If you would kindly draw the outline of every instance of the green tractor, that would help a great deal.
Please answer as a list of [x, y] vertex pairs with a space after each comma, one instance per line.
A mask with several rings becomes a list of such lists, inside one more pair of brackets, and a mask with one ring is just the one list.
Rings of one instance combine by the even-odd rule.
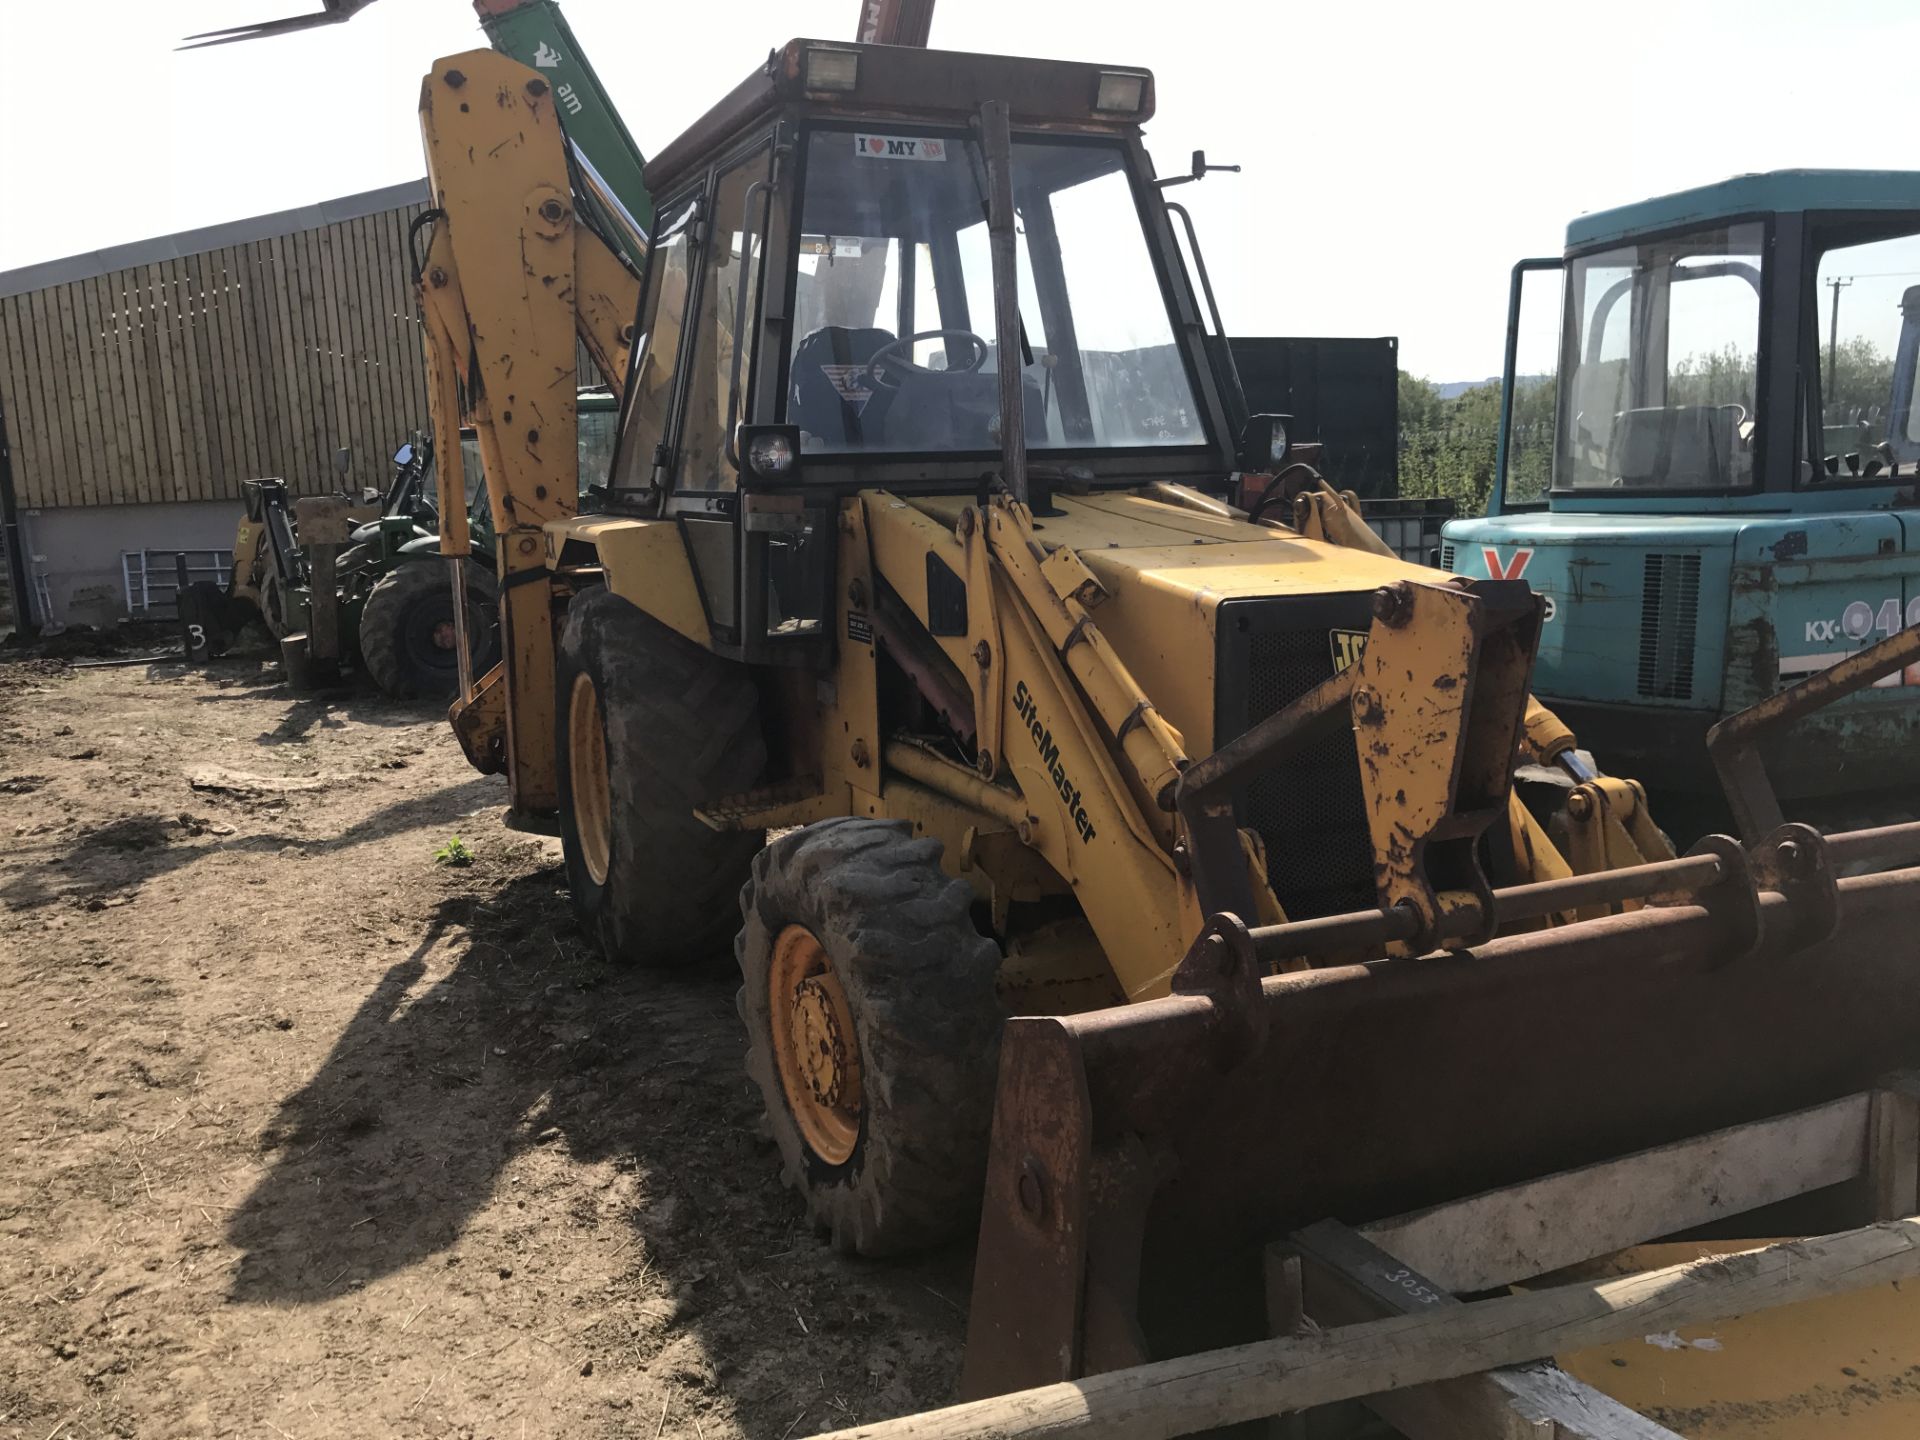
[[[355, 636], [359, 666], [383, 693], [398, 698], [449, 700], [457, 692], [458, 674], [452, 589], [440, 557], [431, 440], [405, 444], [395, 456], [396, 475], [379, 518], [354, 528], [351, 547], [340, 556], [341, 609], [349, 633]], [[471, 430], [462, 430], [461, 443], [474, 562], [464, 567], [474, 674], [486, 673], [499, 659], [493, 518], [486, 500], [479, 446]], [[610, 465], [619, 401], [609, 390], [595, 389], [579, 394], [579, 472], [583, 493], [591, 477], [604, 477]]]
[[[235, 545], [233, 577], [225, 588], [201, 581], [187, 594], [188, 623], [201, 627], [211, 654], [223, 654], [246, 625], [257, 620], [279, 644], [292, 682], [300, 689], [331, 679], [343, 663], [362, 671], [385, 695], [401, 699], [447, 700], [455, 694], [458, 673], [452, 594], [446, 568], [440, 561], [432, 442], [416, 438], [400, 446], [393, 457], [394, 473], [385, 493], [293, 498], [281, 480], [249, 481]], [[478, 443], [470, 430], [462, 430], [461, 446], [476, 564], [464, 567], [474, 673], [483, 673], [499, 659], [492, 513], [486, 503]], [[579, 467], [583, 494], [591, 478], [607, 474], [617, 418], [618, 398], [604, 388], [580, 392]], [[315, 603], [320, 592], [332, 596], [331, 605]]]

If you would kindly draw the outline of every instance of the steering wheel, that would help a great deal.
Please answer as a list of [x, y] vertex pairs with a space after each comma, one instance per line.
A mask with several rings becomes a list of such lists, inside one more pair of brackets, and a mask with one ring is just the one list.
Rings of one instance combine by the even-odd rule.
[[[890, 381], [880, 378], [883, 364], [900, 372], [928, 376], [975, 373], [983, 366], [990, 352], [988, 342], [973, 332], [962, 329], [934, 329], [903, 336], [881, 347], [868, 361], [864, 373], [866, 384], [877, 389], [897, 390], [900, 383], [898, 379]], [[919, 342], [934, 339], [962, 339], [972, 348], [970, 363], [939, 370], [920, 365], [907, 358], [904, 353]]]

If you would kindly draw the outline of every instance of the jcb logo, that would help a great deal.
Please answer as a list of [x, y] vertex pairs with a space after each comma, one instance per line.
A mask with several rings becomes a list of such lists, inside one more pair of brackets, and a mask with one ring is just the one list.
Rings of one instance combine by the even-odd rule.
[[1360, 630], [1336, 629], [1329, 632], [1331, 655], [1335, 673], [1341, 672], [1358, 662], [1364, 652], [1368, 638], [1368, 632]]
[[1503, 562], [1499, 552], [1495, 547], [1483, 547], [1483, 555], [1490, 578], [1497, 580], [1516, 580], [1522, 577], [1534, 553], [1530, 548], [1515, 549], [1511, 562]]

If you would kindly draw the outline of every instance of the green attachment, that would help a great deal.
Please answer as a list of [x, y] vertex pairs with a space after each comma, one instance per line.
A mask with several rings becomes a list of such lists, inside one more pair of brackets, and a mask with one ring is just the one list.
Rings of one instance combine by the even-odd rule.
[[[644, 159], [567, 24], [555, 0], [532, 0], [500, 14], [481, 14], [483, 28], [493, 48], [539, 71], [553, 87], [557, 111], [567, 134], [643, 230], [652, 228], [653, 208], [644, 180]], [[645, 256], [627, 253], [626, 259], [638, 269]]]

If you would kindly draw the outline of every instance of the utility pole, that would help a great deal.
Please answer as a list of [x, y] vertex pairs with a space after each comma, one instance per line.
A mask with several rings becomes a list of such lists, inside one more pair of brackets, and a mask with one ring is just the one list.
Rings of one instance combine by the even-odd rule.
[[1830, 405], [1834, 399], [1835, 371], [1837, 356], [1837, 337], [1840, 291], [1853, 283], [1853, 277], [1836, 277], [1826, 282], [1833, 291], [1830, 321], [1830, 334], [1827, 373], [1827, 386], [1826, 401]]

